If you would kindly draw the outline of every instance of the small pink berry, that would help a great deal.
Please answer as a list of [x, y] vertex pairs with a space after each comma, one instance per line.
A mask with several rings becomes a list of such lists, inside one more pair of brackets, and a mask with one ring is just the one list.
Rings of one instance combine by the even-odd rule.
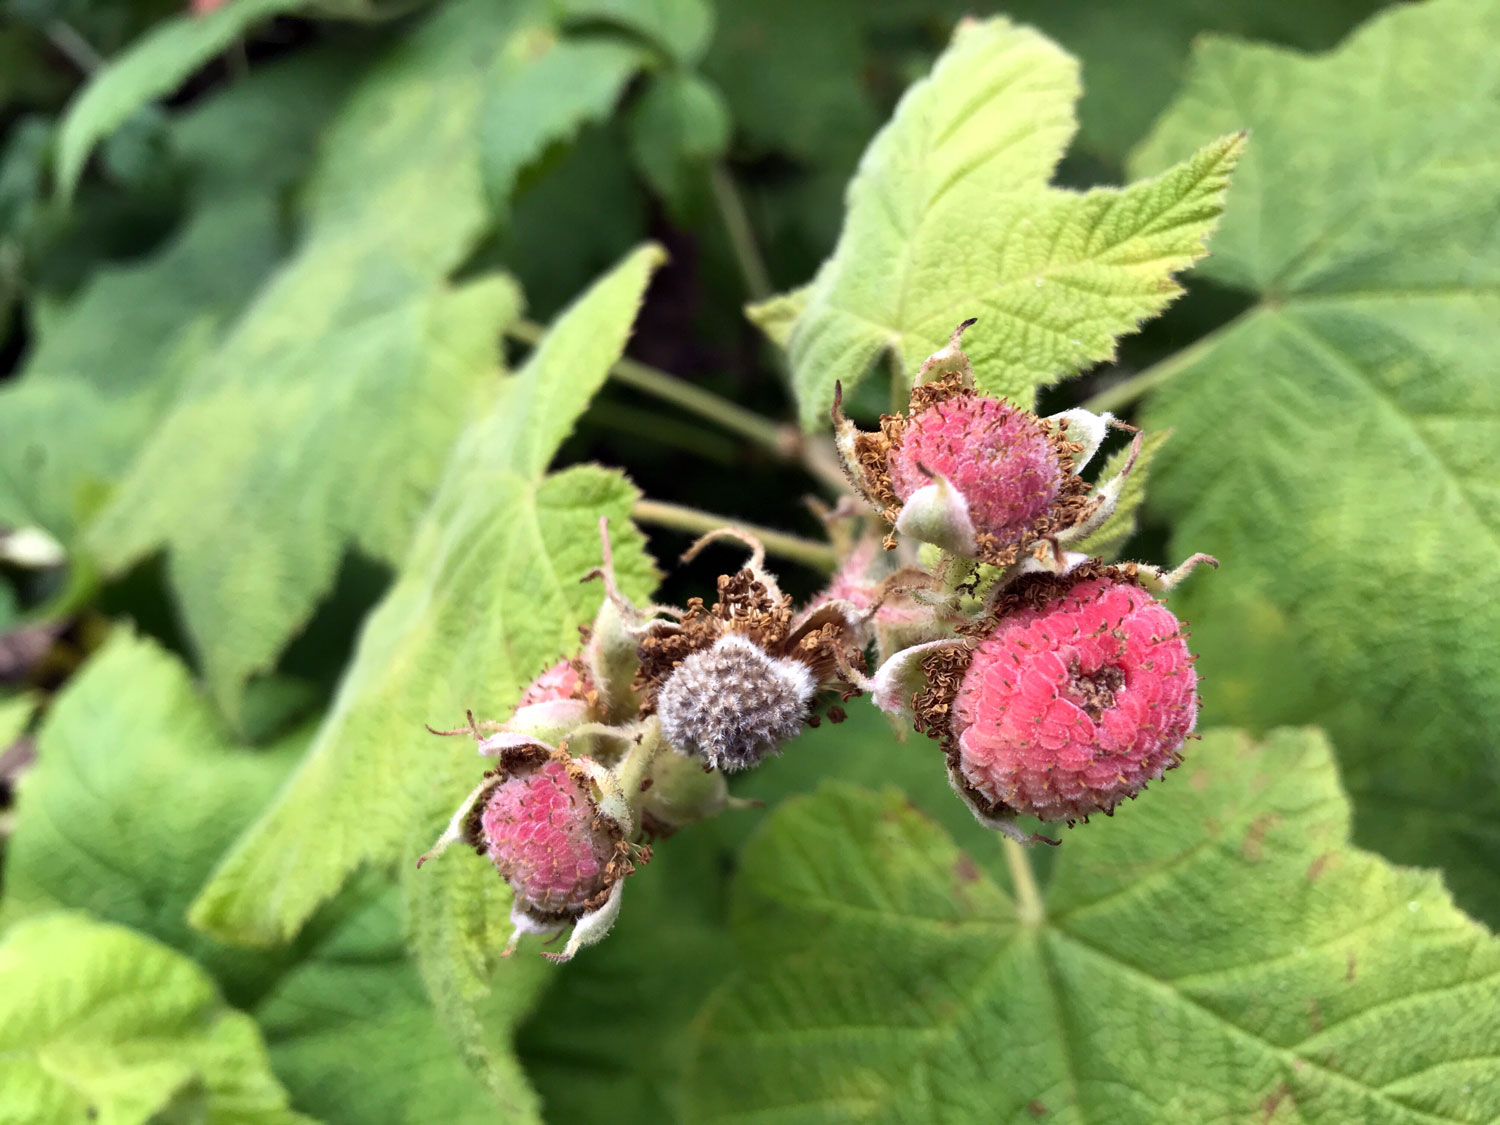
[[563, 761], [551, 759], [529, 772], [508, 778], [494, 788], [482, 808], [479, 837], [484, 850], [518, 897], [536, 914], [560, 915], [577, 913], [608, 887], [608, 864], [616, 852], [616, 838], [597, 823], [596, 810], [584, 782], [571, 774]]
[[974, 531], [1007, 546], [1018, 541], [1049, 511], [1071, 473], [1071, 464], [1061, 464], [1054, 438], [1038, 417], [1003, 400], [980, 395], [964, 394], [935, 402], [907, 420], [899, 446], [892, 449], [888, 465], [892, 489], [903, 502], [933, 481], [932, 473], [946, 478], [964, 496]]
[[1113, 807], [1180, 762], [1179, 750], [1195, 725], [1198, 707], [1196, 676], [1180, 622], [1167, 608], [1139, 586], [1108, 571], [1067, 584], [1058, 583], [1054, 592], [1003, 618], [975, 650], [953, 701], [952, 733], [956, 739], [957, 766], [964, 781], [987, 800], [1046, 821], [1072, 821]]
[[517, 709], [535, 704], [573, 698], [580, 694], [581, 677], [571, 661], [563, 660], [543, 671], [526, 689], [516, 705]]

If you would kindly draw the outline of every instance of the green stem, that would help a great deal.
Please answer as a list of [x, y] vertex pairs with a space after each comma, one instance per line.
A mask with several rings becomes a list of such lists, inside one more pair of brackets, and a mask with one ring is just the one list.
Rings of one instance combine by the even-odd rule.
[[709, 178], [711, 189], [749, 295], [752, 301], [762, 301], [770, 297], [774, 291], [765, 262], [760, 252], [743, 200], [733, 179], [720, 161], [709, 166]]
[[[776, 423], [717, 395], [653, 367], [622, 356], [611, 368], [611, 375], [620, 382], [713, 423], [768, 451], [779, 460], [797, 463], [812, 476], [839, 492], [848, 491], [848, 485], [830, 449], [819, 446], [816, 439], [806, 436], [793, 424]], [[506, 328], [506, 335], [535, 348], [545, 336], [548, 328], [529, 320], [519, 319]]]
[[46, 27], [46, 35], [55, 47], [64, 55], [85, 75], [91, 75], [100, 69], [105, 63], [103, 56], [74, 28], [64, 20], [54, 20]]
[[733, 527], [746, 532], [760, 540], [768, 552], [795, 561], [824, 572], [832, 571], [838, 563], [836, 551], [829, 545], [693, 508], [665, 502], [642, 499], [634, 504], [632, 515], [641, 522], [700, 535], [720, 528]]
[[683, 450], [703, 459], [724, 466], [733, 466], [739, 458], [739, 445], [733, 438], [701, 426], [692, 421], [669, 416], [647, 406], [639, 407], [616, 401], [597, 399], [589, 407], [589, 417], [603, 426], [636, 437], [647, 435], [654, 443]]
[[1215, 348], [1230, 331], [1240, 326], [1262, 308], [1256, 305], [1200, 338], [1192, 344], [1142, 371], [1100, 391], [1085, 402], [1082, 407], [1096, 413], [1120, 410], [1192, 366]]
[[1024, 926], [1039, 926], [1045, 920], [1045, 910], [1029, 859], [1023, 846], [1008, 837], [1001, 840], [1013, 887], [1018, 917]]
[[[659, 370], [623, 356], [611, 367], [610, 374], [620, 382], [699, 416], [739, 435], [785, 459], [795, 458], [800, 437], [793, 428], [778, 424], [719, 396]], [[518, 319], [505, 330], [509, 336], [531, 346], [537, 346], [546, 335], [546, 327], [525, 319]]]

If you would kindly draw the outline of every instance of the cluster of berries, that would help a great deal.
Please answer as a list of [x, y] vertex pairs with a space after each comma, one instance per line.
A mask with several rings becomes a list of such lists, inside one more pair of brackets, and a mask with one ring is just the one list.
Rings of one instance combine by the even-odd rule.
[[970, 320], [921, 368], [907, 413], [884, 416], [876, 432], [860, 432], [834, 405], [835, 442], [854, 489], [889, 526], [884, 538], [850, 532], [870, 519], [849, 500], [828, 517], [848, 548], [844, 565], [825, 591], [799, 610], [766, 569], [761, 544], [733, 528], [710, 534], [693, 546], [688, 558], [716, 537], [738, 538], [752, 553], [743, 569], [720, 577], [715, 603], [636, 607], [618, 591], [604, 533], [603, 604], [577, 656], [545, 670], [525, 692], [510, 718], [435, 734], [473, 734], [481, 754], [497, 759], [421, 863], [458, 841], [488, 857], [513, 890], [513, 947], [521, 934], [572, 932], [557, 961], [605, 935], [618, 913], [623, 880], [649, 855], [649, 844], [732, 805], [723, 775], [756, 766], [809, 726], [844, 719], [843, 702], [867, 692], [877, 707], [940, 742], [952, 786], [981, 822], [1024, 843], [1045, 839], [1020, 828], [1020, 816], [1070, 824], [1114, 807], [1177, 764], [1197, 719], [1197, 681], [1181, 624], [1156, 597], [1208, 556], [1196, 556], [1169, 574], [1137, 562], [1111, 565], [1075, 551], [1112, 516], [1141, 446], [1137, 432], [1121, 472], [1093, 487], [1079, 476], [1116, 420], [1077, 409], [1045, 418], [975, 391], [972, 367], [959, 345]]

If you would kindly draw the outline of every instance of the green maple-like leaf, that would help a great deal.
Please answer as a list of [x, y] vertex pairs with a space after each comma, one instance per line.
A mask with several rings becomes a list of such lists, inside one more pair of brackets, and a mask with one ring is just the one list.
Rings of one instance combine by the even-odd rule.
[[[56, 698], [38, 735], [39, 763], [25, 776], [5, 868], [6, 894], [0, 920], [25, 919], [62, 908], [79, 909], [150, 935], [189, 955], [212, 973], [229, 999], [260, 1022], [276, 1073], [290, 1090], [294, 1107], [333, 1123], [433, 1119], [476, 1124], [494, 1120], [495, 1094], [472, 1076], [435, 1020], [418, 973], [406, 955], [398, 889], [371, 879], [325, 910], [295, 945], [264, 951], [227, 947], [191, 930], [185, 921], [188, 904], [228, 844], [252, 821], [293, 767], [311, 732], [303, 729], [262, 748], [236, 743], [176, 658], [121, 629]], [[516, 1069], [506, 1104], [528, 1105], [533, 1097]]]
[[175, 90], [193, 73], [236, 41], [254, 24], [303, 6], [305, 0], [233, 0], [206, 14], [182, 13], [151, 30], [92, 76], [65, 113], [58, 136], [56, 159], [58, 189], [64, 196], [72, 195], [91, 149], [146, 104]]
[[39, 321], [39, 334], [17, 379], [0, 391], [0, 523], [42, 526], [68, 546], [108, 496], [195, 367], [208, 356], [284, 250], [279, 214], [279, 195], [303, 173], [319, 133], [351, 70], [343, 57], [316, 50], [258, 71], [171, 124], [172, 150], [191, 173], [190, 211], [183, 225], [161, 248], [139, 262], [100, 270], [71, 302]]
[[[1185, 592], [1182, 605], [1203, 658], [1207, 714], [1247, 726], [1314, 721], [1331, 732], [1356, 810], [1356, 840], [1399, 861], [1442, 865], [1461, 903], [1491, 922], [1500, 921], [1500, 764], [1493, 733], [1500, 725], [1500, 491], [1500, 385], [1494, 363], [1500, 348], [1500, 241], [1494, 221], [1500, 163], [1479, 139], [1500, 128], [1500, 78], [1492, 47], [1500, 36], [1500, 4], [1440, 2], [1400, 8], [1371, 22], [1334, 53], [1317, 58], [1211, 39], [1200, 46], [1186, 90], [1139, 155], [1140, 168], [1158, 167], [1179, 155], [1201, 131], [1233, 123], [1255, 133], [1207, 273], [1259, 297], [1245, 314], [1183, 354], [1145, 411], [1148, 427], [1174, 425], [1178, 433], [1159, 457], [1151, 497], [1174, 523], [1173, 551], [1215, 553], [1225, 569]], [[1347, 128], [1348, 106], [1359, 105], [1367, 128]]]
[[[1101, 189], [1080, 195], [1046, 185], [1075, 128], [1078, 69], [1071, 58], [1039, 34], [998, 19], [962, 25], [930, 76], [907, 91], [893, 118], [868, 148], [848, 192], [848, 211], [837, 249], [807, 288], [786, 340], [803, 424], [811, 428], [825, 420], [838, 381], [848, 391], [883, 357], [896, 366], [898, 389], [906, 388], [921, 361], [942, 346], [958, 321], [977, 316], [981, 323], [964, 338], [982, 390], [1030, 404], [1035, 389], [1114, 354], [1116, 337], [1158, 312], [1180, 291], [1172, 276], [1202, 256], [1244, 139], [1238, 133], [1220, 138], [1158, 177], [1121, 190]], [[771, 306], [774, 320], [784, 320], [788, 307], [781, 300]]]
[[1044, 895], [1012, 897], [903, 798], [836, 785], [782, 807], [744, 856], [734, 913], [745, 969], [708, 1007], [689, 1102], [690, 1120], [838, 1121], [1169, 1122], [1239, 1121], [1366, 1122], [1488, 1121], [1500, 1111], [1500, 942], [1454, 908], [1435, 874], [1398, 869], [1349, 846], [1347, 809], [1325, 741], [1313, 732], [1288, 730], [1257, 743], [1236, 732], [1211, 733], [1167, 784], [1113, 819], [1068, 833]]
[[233, 717], [245, 678], [266, 668], [331, 585], [342, 553], [352, 546], [381, 559], [399, 560], [462, 423], [494, 398], [499, 330], [517, 312], [517, 294], [504, 279], [487, 278], [456, 287], [445, 280], [483, 230], [485, 218], [474, 135], [482, 92], [512, 39], [532, 30], [530, 8], [503, 11], [480, 1], [444, 7], [357, 86], [327, 134], [308, 195], [308, 233], [296, 255], [270, 280], [217, 351], [200, 364], [88, 539], [104, 568], [117, 572], [164, 545], [174, 586], [217, 699]]
[[592, 619], [601, 589], [578, 581], [599, 559], [598, 519], [609, 518], [619, 578], [626, 590], [643, 597], [656, 577], [640, 536], [628, 522], [636, 491], [621, 475], [588, 464], [545, 475], [555, 452], [623, 349], [649, 276], [663, 257], [650, 245], [633, 253], [565, 312], [489, 412], [475, 421], [461, 438], [397, 581], [368, 621], [332, 713], [290, 786], [231, 852], [195, 904], [193, 918], [202, 929], [235, 940], [266, 944], [289, 939], [359, 866], [403, 861], [415, 954], [440, 1015], [499, 1098], [514, 1087], [512, 1068], [499, 1044], [544, 978], [544, 962], [532, 956], [498, 964], [510, 901], [508, 890], [487, 865], [459, 851], [417, 873], [412, 864], [482, 772], [470, 745], [435, 740], [421, 725], [450, 726], [470, 707], [482, 715], [502, 715], [532, 677], [579, 646], [577, 627]]
[[[451, 809], [479, 775], [471, 746], [434, 740], [422, 725], [451, 726], [469, 707], [482, 715], [502, 714], [535, 673], [578, 647], [577, 626], [591, 619], [602, 593], [577, 580], [599, 560], [598, 518], [610, 517], [622, 582], [639, 596], [649, 588], [654, 571], [627, 517], [636, 492], [620, 475], [589, 465], [544, 476], [548, 463], [624, 346], [647, 279], [662, 255], [652, 246], [632, 254], [565, 313], [521, 371], [506, 382], [496, 404], [464, 432], [396, 583], [368, 621], [332, 713], [290, 788], [235, 849], [197, 904], [196, 918], [207, 930], [264, 944], [287, 939], [361, 865], [400, 859], [419, 811], [435, 838], [441, 823], [427, 806], [435, 799]], [[457, 854], [420, 875], [425, 880], [464, 862]]]
[[289, 1110], [286, 1093], [273, 1076], [255, 1021], [225, 1005], [209, 976], [188, 958], [125, 928], [74, 914], [48, 914], [8, 928], [0, 946], [0, 1118], [43, 1125], [70, 1125], [84, 1121], [129, 1125], [151, 1122], [203, 1121], [211, 1125], [310, 1124], [310, 1120]]
[[[58, 699], [39, 735], [43, 758], [28, 778], [7, 865], [6, 918], [24, 917], [61, 907], [83, 908], [151, 934], [191, 954], [214, 973], [229, 996], [261, 1022], [275, 1067], [298, 1107], [330, 1121], [403, 1120], [429, 1113], [446, 1121], [477, 1122], [493, 1119], [494, 1095], [471, 1076], [436, 1023], [417, 972], [406, 956], [398, 890], [376, 884], [359, 886], [324, 913], [295, 946], [255, 952], [221, 946], [186, 927], [187, 905], [229, 841], [249, 823], [286, 775], [308, 738], [304, 731], [265, 749], [235, 744], [177, 662], [148, 642], [118, 633]], [[517, 1071], [508, 1104], [526, 1104], [532, 1097]]]
[[252, 1002], [269, 967], [265, 960], [208, 942], [188, 928], [184, 910], [209, 869], [257, 808], [270, 798], [307, 745], [311, 731], [303, 729], [262, 748], [247, 748], [228, 739], [177, 660], [150, 643], [121, 629], [57, 698], [38, 734], [38, 763], [21, 781], [15, 831], [7, 851], [2, 919], [60, 909], [82, 910], [153, 936], [181, 950], [215, 973], [231, 1001], [243, 1006]]

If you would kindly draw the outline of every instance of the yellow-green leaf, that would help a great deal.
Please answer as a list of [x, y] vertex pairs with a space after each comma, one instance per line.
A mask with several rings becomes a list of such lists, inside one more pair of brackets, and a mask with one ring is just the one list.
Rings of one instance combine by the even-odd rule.
[[518, 312], [518, 295], [507, 279], [491, 276], [457, 285], [447, 280], [485, 228], [476, 134], [481, 97], [516, 36], [528, 35], [536, 19], [530, 4], [501, 9], [482, 0], [461, 0], [434, 13], [356, 86], [325, 135], [306, 195], [306, 233], [295, 255], [264, 285], [227, 338], [193, 369], [176, 401], [87, 538], [103, 569], [116, 574], [163, 547], [184, 619], [220, 705], [235, 719], [246, 678], [270, 668], [289, 636], [308, 620], [350, 546], [392, 563], [400, 559], [463, 422], [494, 399], [500, 330]]
[[[429, 817], [433, 793], [454, 807], [479, 776], [472, 746], [434, 739], [422, 725], [450, 726], [470, 708], [483, 715], [504, 713], [535, 673], [578, 647], [577, 626], [591, 619], [602, 592], [577, 580], [599, 561], [598, 519], [609, 515], [624, 583], [639, 595], [649, 587], [654, 572], [627, 517], [636, 492], [619, 474], [585, 465], [545, 477], [548, 462], [623, 347], [659, 250], [649, 245], [629, 256], [564, 314], [518, 374], [507, 380], [495, 404], [463, 433], [395, 584], [368, 621], [332, 712], [290, 786], [233, 850], [194, 907], [197, 925], [232, 939], [265, 944], [285, 940], [363, 864], [390, 864], [402, 856], [419, 811]], [[421, 873], [437, 879], [454, 865], [447, 861]], [[441, 821], [429, 821], [434, 838]]]
[[[226, 997], [260, 1022], [277, 1076], [288, 1088], [295, 1107], [331, 1122], [430, 1118], [467, 1125], [493, 1121], [496, 1094], [470, 1074], [438, 1023], [405, 946], [398, 889], [368, 879], [321, 913], [302, 941], [267, 951], [224, 947], [187, 927], [186, 907], [226, 846], [247, 826], [285, 779], [312, 733], [306, 726], [262, 748], [244, 745], [231, 738], [180, 662], [152, 643], [120, 629], [56, 697], [38, 734], [39, 764], [25, 776], [7, 856], [2, 922], [64, 909], [79, 909], [166, 942], [212, 973]], [[513, 1062], [507, 1104], [528, 1104], [533, 1098]], [[518, 991], [511, 1002], [523, 1010], [527, 997]]]
[[201, 1121], [211, 1125], [311, 1125], [311, 1120], [289, 1109], [286, 1093], [271, 1072], [265, 1046], [253, 1019], [226, 1006], [208, 975], [188, 958], [121, 926], [93, 921], [80, 914], [49, 914], [11, 926], [0, 940], [0, 1119], [39, 1125], [72, 1125], [87, 1121], [123, 1125], [163, 1121]]
[[816, 275], [787, 341], [801, 417], [809, 428], [825, 420], [837, 381], [848, 391], [879, 361], [894, 364], [896, 389], [908, 388], [920, 361], [943, 345], [958, 322], [976, 316], [980, 322], [964, 339], [982, 389], [1030, 404], [1034, 389], [1113, 355], [1116, 338], [1158, 312], [1180, 291], [1172, 276], [1202, 257], [1244, 138], [1234, 133], [1212, 141], [1154, 180], [1080, 194], [1048, 187], [1052, 170], [1075, 131], [1074, 104], [1079, 94], [1077, 64], [1059, 48], [1032, 30], [994, 19], [962, 24], [930, 75], [907, 91], [893, 118], [869, 146], [849, 190], [845, 225], [835, 252]]

